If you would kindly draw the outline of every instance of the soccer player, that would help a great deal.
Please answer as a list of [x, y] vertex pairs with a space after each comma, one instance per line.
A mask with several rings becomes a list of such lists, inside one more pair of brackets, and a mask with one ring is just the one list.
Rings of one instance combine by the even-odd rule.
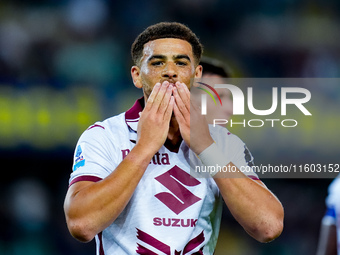
[[[132, 80], [135, 86], [143, 89], [144, 97], [137, 100], [135, 104], [126, 112], [90, 126], [81, 136], [75, 150], [73, 170], [65, 200], [64, 207], [68, 227], [71, 234], [80, 241], [87, 242], [95, 238], [97, 246], [97, 254], [213, 254], [216, 245], [221, 215], [222, 198], [235, 218], [250, 235], [260, 242], [268, 242], [280, 235], [283, 227], [283, 208], [279, 201], [256, 176], [252, 171], [242, 172], [240, 167], [252, 164], [252, 157], [242, 141], [222, 127], [210, 128], [198, 108], [190, 103], [190, 80], [202, 76], [202, 68], [199, 64], [202, 51], [202, 47], [196, 35], [187, 27], [179, 23], [163, 22], [149, 27], [138, 36], [132, 46], [132, 57], [135, 64], [131, 69]], [[191, 175], [190, 163], [207, 165], [214, 164], [217, 159], [222, 166], [232, 167], [238, 171], [226, 174], [228, 178], [221, 178], [221, 173], [210, 172], [213, 178], [198, 178]]]
[[[203, 56], [200, 63], [203, 69], [202, 77], [201, 81], [210, 85], [214, 87], [215, 84], [224, 84], [226, 78], [231, 78], [231, 73], [229, 69], [225, 64], [218, 60], [210, 57]], [[212, 99], [208, 98], [207, 103], [207, 113], [205, 116], [208, 124], [213, 124], [215, 119], [222, 119], [226, 121], [229, 121], [233, 113], [233, 107], [232, 96], [230, 91], [226, 89], [216, 88], [216, 90], [221, 100], [222, 105], [215, 105]], [[200, 102], [201, 94], [207, 93], [195, 88], [191, 91], [191, 95], [198, 105]], [[226, 123], [220, 120], [219, 125], [226, 127]], [[219, 99], [213, 94], [213, 95], [218, 103]]]
[[318, 245], [317, 250], [317, 255], [336, 255], [336, 254], [340, 255], [340, 231], [339, 220], [340, 204], [339, 200], [340, 188], [340, 178], [338, 177], [333, 180], [328, 189], [328, 195], [326, 199], [326, 203], [327, 209], [321, 223], [321, 227]]
[[201, 65], [203, 69], [202, 78], [231, 78], [232, 76], [232, 72], [231, 72], [229, 67], [224, 63], [217, 59], [205, 56], [202, 56], [199, 64]]

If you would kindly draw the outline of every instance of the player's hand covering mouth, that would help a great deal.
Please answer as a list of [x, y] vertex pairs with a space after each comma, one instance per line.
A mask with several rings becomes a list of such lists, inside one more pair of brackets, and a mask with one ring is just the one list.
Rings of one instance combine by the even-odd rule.
[[164, 79], [159, 82], [162, 84], [164, 83], [162, 82], [168, 81], [170, 85], [175, 86], [176, 82], [177, 82], [177, 80], [171, 79]]

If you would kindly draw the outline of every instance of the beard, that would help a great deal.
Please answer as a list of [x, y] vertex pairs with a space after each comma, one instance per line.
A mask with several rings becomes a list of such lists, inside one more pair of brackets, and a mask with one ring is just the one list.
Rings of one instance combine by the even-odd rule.
[[142, 81], [142, 87], [143, 93], [145, 98], [148, 99], [153, 89], [153, 87], [151, 87], [143, 78]]

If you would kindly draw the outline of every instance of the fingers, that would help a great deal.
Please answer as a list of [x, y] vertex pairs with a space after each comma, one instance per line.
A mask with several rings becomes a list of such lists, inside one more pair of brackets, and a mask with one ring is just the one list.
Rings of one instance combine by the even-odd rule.
[[185, 116], [189, 116], [190, 112], [190, 93], [187, 87], [184, 83], [176, 82], [175, 87], [173, 90], [173, 94], [175, 98], [175, 101], [177, 108], [182, 115]]
[[[190, 92], [188, 88], [185, 83], [177, 82], [176, 81], [176, 85], [175, 83], [179, 95], [186, 107], [189, 107], [190, 103]], [[188, 109], [189, 111], [189, 108]]]
[[162, 83], [156, 83], [146, 103], [145, 109], [143, 109], [147, 112], [149, 112], [152, 114], [157, 114], [157, 113], [162, 115], [167, 114], [168, 116], [168, 111], [173, 110], [173, 108], [170, 104], [173, 87], [168, 81], [166, 81], [161, 84]]
[[184, 123], [185, 123], [185, 118], [184, 116], [179, 108], [177, 103], [174, 103], [173, 108], [174, 113], [177, 120], [179, 124]]
[[164, 121], [169, 121], [172, 115], [173, 109], [174, 111], [175, 100], [173, 96], [171, 96], [170, 99], [170, 101], [166, 109], [164, 116]]
[[164, 82], [162, 86], [165, 86], [165, 89], [163, 98], [158, 109], [158, 111], [162, 111], [160, 112], [166, 111], [170, 102], [172, 94], [173, 86], [168, 83], [169, 82]]
[[171, 117], [172, 112], [174, 108], [174, 104], [176, 105], [177, 115], [180, 113], [183, 119], [190, 115], [190, 93], [187, 87], [184, 83], [178, 82], [173, 86], [167, 80], [162, 83], [156, 83], [147, 101], [145, 108], [146, 111], [152, 111], [153, 113], [157, 113], [164, 114]]
[[147, 101], [145, 106], [145, 110], [150, 110], [152, 107], [156, 97], [157, 96], [161, 86], [161, 83], [156, 83]]

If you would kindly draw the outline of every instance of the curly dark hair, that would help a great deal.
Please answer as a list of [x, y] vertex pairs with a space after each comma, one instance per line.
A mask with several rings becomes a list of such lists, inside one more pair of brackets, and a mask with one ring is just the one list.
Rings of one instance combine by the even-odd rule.
[[160, 22], [147, 28], [137, 37], [132, 45], [131, 49], [131, 53], [132, 59], [135, 65], [139, 65], [139, 62], [143, 55], [143, 50], [144, 46], [147, 42], [152, 41], [157, 39], [168, 38], [173, 38], [185, 40], [191, 44], [196, 64], [198, 64], [200, 60], [201, 56], [203, 52], [203, 47], [195, 33], [192, 32], [188, 27], [183, 24], [176, 22]]
[[223, 78], [230, 78], [232, 77], [232, 73], [228, 65], [217, 59], [204, 56], [202, 56], [200, 63], [200, 64], [203, 68], [203, 73], [206, 74], [215, 74], [220, 76]]

